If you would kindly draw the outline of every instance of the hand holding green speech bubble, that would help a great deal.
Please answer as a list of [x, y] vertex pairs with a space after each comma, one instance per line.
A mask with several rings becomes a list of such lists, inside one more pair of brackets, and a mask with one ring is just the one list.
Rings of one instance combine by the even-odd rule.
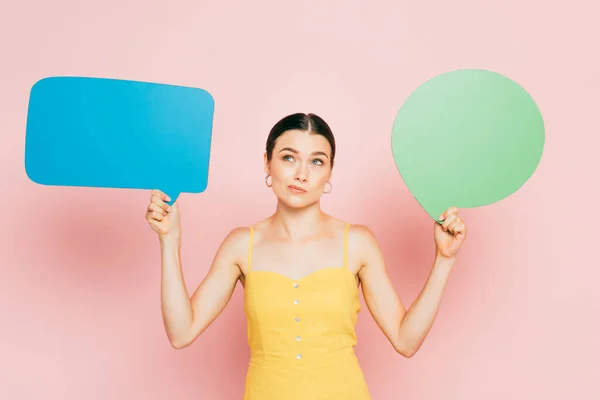
[[397, 114], [392, 131], [392, 150], [396, 165], [406, 185], [417, 201], [433, 219], [439, 222], [438, 217], [450, 207], [471, 208], [492, 204], [507, 197], [519, 189], [533, 174], [541, 159], [545, 139], [543, 119], [539, 110], [531, 96], [517, 83], [497, 73], [484, 70], [465, 69], [445, 73], [429, 80], [417, 88], [406, 100]]

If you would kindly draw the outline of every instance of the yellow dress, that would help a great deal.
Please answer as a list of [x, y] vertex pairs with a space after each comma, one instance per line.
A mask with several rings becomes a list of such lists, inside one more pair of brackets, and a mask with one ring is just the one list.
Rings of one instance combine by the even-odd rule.
[[250, 359], [245, 385], [244, 400], [371, 400], [365, 380], [354, 351], [356, 342], [355, 325], [360, 308], [359, 293], [355, 276], [347, 266], [348, 228], [346, 224], [344, 236], [344, 265], [340, 267], [325, 267], [297, 280], [272, 271], [251, 270], [254, 230], [250, 227], [250, 242], [248, 254], [248, 270], [246, 278], [244, 296], [244, 307], [247, 319], [248, 339], [250, 350]]

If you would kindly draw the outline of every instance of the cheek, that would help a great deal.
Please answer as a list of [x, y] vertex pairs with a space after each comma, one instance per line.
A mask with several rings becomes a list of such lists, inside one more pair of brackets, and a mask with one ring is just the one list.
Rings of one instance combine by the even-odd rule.
[[314, 170], [311, 175], [313, 183], [318, 186], [323, 185], [327, 183], [329, 179], [329, 170], [321, 167]]
[[273, 179], [283, 181], [287, 180], [290, 177], [294, 175], [294, 170], [291, 166], [291, 164], [284, 164], [279, 162], [274, 165], [272, 165], [271, 170], [271, 174]]

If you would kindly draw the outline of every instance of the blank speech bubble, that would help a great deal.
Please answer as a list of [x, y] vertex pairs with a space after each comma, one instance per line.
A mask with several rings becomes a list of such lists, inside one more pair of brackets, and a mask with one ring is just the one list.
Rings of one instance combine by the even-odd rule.
[[397, 114], [392, 131], [392, 151], [398, 170], [411, 193], [429, 215], [440, 224], [439, 217], [448, 207], [471, 208], [492, 204], [509, 196], [523, 186], [536, 170], [541, 159], [545, 141], [545, 130], [542, 115], [531, 95], [516, 82], [498, 73], [485, 70], [465, 69], [448, 72], [433, 78], [419, 86], [406, 100]]
[[138, 189], [160, 189], [171, 197], [171, 205], [182, 192], [201, 193], [207, 188], [214, 112], [214, 98], [206, 91], [198, 88], [116, 79], [77, 77], [49, 77], [37, 81], [31, 89], [26, 126], [25, 167], [27, 175], [33, 182], [44, 185]]

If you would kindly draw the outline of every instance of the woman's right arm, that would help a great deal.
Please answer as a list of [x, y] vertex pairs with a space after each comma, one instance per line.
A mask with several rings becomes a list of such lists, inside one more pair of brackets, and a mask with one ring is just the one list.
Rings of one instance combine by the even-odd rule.
[[227, 235], [217, 252], [208, 273], [190, 298], [185, 283], [180, 254], [181, 233], [180, 232], [178, 203], [176, 202], [169, 208], [166, 195], [159, 191], [153, 191], [151, 203], [148, 209], [147, 219], [151, 226], [159, 235], [161, 254], [161, 299], [163, 319], [167, 335], [172, 346], [179, 349], [189, 346], [216, 318], [223, 310], [230, 300], [241, 273], [239, 266], [243, 260], [243, 255], [247, 254], [248, 228], [236, 228]]

